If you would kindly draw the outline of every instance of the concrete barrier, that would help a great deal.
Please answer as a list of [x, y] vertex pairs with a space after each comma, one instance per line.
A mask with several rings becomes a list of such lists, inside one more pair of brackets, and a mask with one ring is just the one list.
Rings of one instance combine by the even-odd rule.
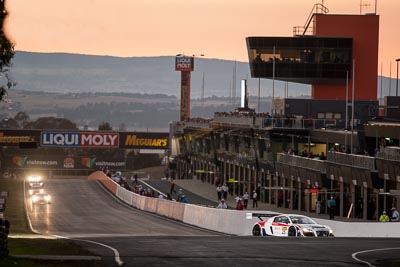
[[145, 198], [144, 210], [150, 212], [157, 213], [157, 208], [159, 199], [158, 198], [146, 197]]
[[130, 191], [118, 185], [117, 188], [116, 196], [120, 199], [126, 203], [130, 205], [132, 205], [132, 197], [133, 193]]
[[338, 237], [391, 237], [400, 238], [400, 222], [389, 222], [385, 223], [375, 222], [346, 222], [313, 218], [317, 223], [321, 224], [326, 225], [332, 228], [334, 234]]
[[188, 204], [190, 205], [186, 205], [185, 209], [183, 222], [193, 225], [219, 232], [230, 234], [239, 235], [251, 235], [252, 225], [259, 220], [255, 218], [248, 220], [246, 219], [246, 215], [247, 211], [241, 211], [224, 209], [220, 209], [204, 207]]
[[99, 180], [109, 191], [115, 195], [116, 195], [118, 184], [114, 181], [112, 180], [102, 172], [101, 171], [97, 171], [89, 175], [88, 179], [91, 180]]
[[[98, 180], [111, 192], [124, 202], [138, 209], [151, 212], [195, 226], [215, 231], [234, 235], [245, 236], [252, 234], [252, 227], [259, 219], [257, 218], [247, 219], [245, 215], [251, 211], [243, 211], [220, 209], [205, 207], [166, 200], [142, 196], [127, 190], [121, 187], [102, 172], [95, 172], [87, 178], [91, 180]], [[329, 226], [337, 237], [391, 237], [400, 238], [400, 223], [354, 222], [346, 222], [313, 218], [317, 223]], [[255, 211], [258, 213], [274, 213], [269, 211]]]
[[169, 201], [171, 200], [160, 199], [158, 203], [157, 214], [180, 221], [183, 221], [185, 208], [188, 205], [179, 202]]

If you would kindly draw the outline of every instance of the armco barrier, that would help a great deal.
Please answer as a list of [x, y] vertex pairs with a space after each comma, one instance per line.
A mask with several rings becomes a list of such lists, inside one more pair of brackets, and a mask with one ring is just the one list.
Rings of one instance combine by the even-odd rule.
[[87, 178], [90, 180], [98, 180], [111, 192], [115, 195], [116, 195], [118, 184], [114, 181], [112, 180], [108, 177], [102, 172], [100, 171], [98, 171], [93, 173]]

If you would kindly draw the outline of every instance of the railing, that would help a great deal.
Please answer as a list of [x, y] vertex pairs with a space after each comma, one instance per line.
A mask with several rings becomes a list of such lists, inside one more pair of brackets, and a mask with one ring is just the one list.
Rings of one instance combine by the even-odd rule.
[[283, 153], [278, 153], [277, 156], [277, 162], [299, 167], [304, 168], [310, 169], [317, 170], [323, 173], [326, 173], [326, 161], [317, 159], [303, 157], [294, 155], [290, 155]]
[[384, 147], [386, 148], [382, 148], [380, 152], [379, 150], [376, 154], [376, 157], [388, 160], [400, 161], [400, 147]]
[[[319, 3], [318, 3], [314, 5], [308, 17], [304, 26], [296, 26], [293, 28], [293, 32], [294, 36], [299, 35], [305, 35], [308, 31], [309, 33], [309, 27], [316, 13], [317, 14], [324, 14], [329, 13], [329, 9], [323, 5]], [[299, 34], [301, 30], [303, 31], [302, 34]]]
[[363, 168], [365, 169], [374, 170], [376, 169], [375, 164], [375, 158], [373, 157], [361, 155], [350, 154], [338, 152], [334, 152], [328, 151], [327, 156], [327, 161], [345, 165], [349, 165], [355, 167]]
[[311, 118], [305, 119], [301, 117], [298, 118], [294, 117], [271, 117], [264, 114], [245, 115], [235, 114], [232, 115], [228, 113], [222, 115], [216, 113], [213, 120], [201, 119], [192, 119], [188, 121], [180, 122], [173, 124], [175, 131], [183, 131], [184, 128], [189, 127], [208, 128], [212, 128], [213, 125], [243, 127], [270, 128], [283, 128], [306, 129], [311, 129], [332, 128], [344, 126], [344, 121], [335, 119], [313, 119]]
[[325, 128], [334, 127], [338, 126], [341, 122], [341, 120], [331, 119], [313, 119], [285, 118], [286, 117], [279, 118], [273, 117], [271, 118], [264, 118], [262, 127], [264, 128], [268, 127], [277, 128], [284, 128], [307, 129], [318, 129]]

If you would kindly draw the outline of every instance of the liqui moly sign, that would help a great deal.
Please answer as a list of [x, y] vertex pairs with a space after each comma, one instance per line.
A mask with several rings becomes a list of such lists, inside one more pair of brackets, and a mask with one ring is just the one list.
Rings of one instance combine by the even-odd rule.
[[177, 56], [175, 59], [175, 70], [178, 71], [193, 71], [194, 69], [194, 57], [181, 56]]
[[52, 146], [55, 147], [100, 147], [119, 148], [119, 133], [88, 132], [50, 132], [46, 131], [41, 133], [41, 146], [46, 147]]

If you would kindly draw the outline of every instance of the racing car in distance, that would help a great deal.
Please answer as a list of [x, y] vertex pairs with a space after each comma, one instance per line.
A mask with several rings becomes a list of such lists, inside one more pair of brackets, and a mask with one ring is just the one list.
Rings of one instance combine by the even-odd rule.
[[[307, 237], [333, 237], [334, 235], [332, 229], [328, 226], [318, 224], [313, 220], [307, 216], [294, 214], [253, 214], [253, 217], [256, 216], [261, 220], [254, 224], [252, 231], [252, 236], [284, 236]], [[265, 217], [270, 217], [264, 221], [262, 218]]]
[[32, 195], [31, 200], [32, 198], [32, 204], [50, 204], [51, 202], [51, 196], [49, 194], [45, 193], [39, 193]]
[[39, 193], [43, 193], [44, 192], [43, 183], [44, 182], [33, 182], [29, 184], [29, 194], [32, 195]]

